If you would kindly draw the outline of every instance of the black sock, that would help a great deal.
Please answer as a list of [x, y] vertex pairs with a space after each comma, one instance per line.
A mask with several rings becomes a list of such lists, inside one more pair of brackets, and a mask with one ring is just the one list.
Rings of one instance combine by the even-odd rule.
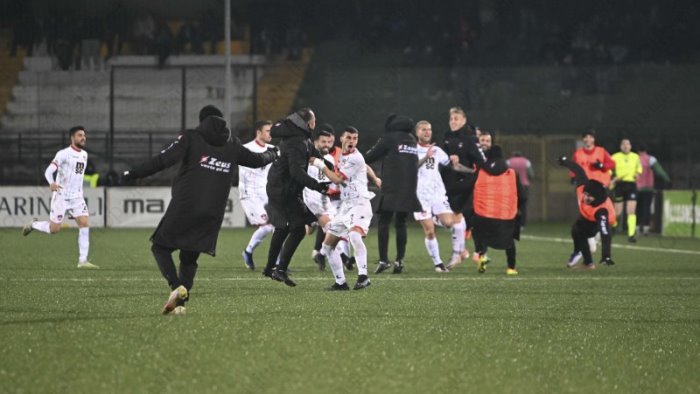
[[516, 248], [514, 244], [511, 248], [506, 249], [507, 260], [508, 268], [513, 269], [515, 269], [516, 261]]
[[180, 255], [179, 278], [182, 285], [186, 287], [188, 291], [192, 289], [194, 280], [198, 266], [197, 260], [199, 256], [199, 252], [185, 251], [180, 251]]
[[167, 280], [171, 289], [175, 289], [181, 285], [174, 262], [172, 258], [172, 253], [174, 249], [164, 247], [153, 242], [151, 250], [163, 277]]

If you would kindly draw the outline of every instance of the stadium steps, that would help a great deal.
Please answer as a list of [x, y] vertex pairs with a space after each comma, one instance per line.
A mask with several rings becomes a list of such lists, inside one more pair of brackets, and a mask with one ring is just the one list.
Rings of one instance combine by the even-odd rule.
[[22, 68], [24, 57], [24, 49], [19, 49], [16, 57], [11, 57], [9, 51], [11, 41], [7, 30], [0, 32], [0, 116], [6, 113], [7, 105], [10, 101], [12, 97], [13, 88], [17, 82], [19, 73]]
[[[285, 117], [291, 110], [309, 65], [312, 55], [312, 49], [304, 49], [302, 59], [298, 61], [280, 61], [274, 62], [268, 65], [258, 83], [257, 108], [257, 118], [276, 120]], [[254, 122], [252, 108], [247, 117], [247, 121], [250, 123]]]

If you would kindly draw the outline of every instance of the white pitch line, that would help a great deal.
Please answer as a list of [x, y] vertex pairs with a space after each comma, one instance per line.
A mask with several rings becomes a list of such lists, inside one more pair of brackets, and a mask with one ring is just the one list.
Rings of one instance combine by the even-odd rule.
[[[382, 277], [378, 278], [374, 277], [371, 279], [381, 282], [426, 281], [481, 281], [492, 280], [515, 281], [550, 281], [575, 281], [579, 280], [610, 281], [620, 280], [625, 281], [630, 280], [634, 281], [645, 280], [700, 280], [700, 276], [696, 277], [642, 277], [638, 276], [632, 277], [594, 277], [582, 272], [582, 276], [560, 277], [562, 276], [546, 277], [536, 277], [520, 276], [516, 277], [496, 276], [489, 275], [485, 276], [453, 277], [404, 277], [400, 278]], [[161, 282], [165, 279], [157, 278], [107, 278], [0, 278], [0, 281], [17, 282]], [[265, 281], [270, 282], [271, 280], [267, 278], [229, 277], [221, 278], [197, 278], [196, 282], [239, 281]], [[309, 277], [305, 278], [294, 277], [293, 280], [304, 281], [332, 281], [332, 278]]]
[[[700, 255], [700, 251], [687, 250], [683, 249], [660, 248], [646, 247], [642, 246], [628, 245], [613, 243], [612, 246], [616, 248], [629, 249], [633, 250], [648, 251], [664, 253], [675, 253], [696, 255]], [[572, 243], [572, 239], [552, 237], [547, 237], [527, 235], [521, 235], [521, 238], [526, 239], [537, 241], [543, 241], [563, 243]]]

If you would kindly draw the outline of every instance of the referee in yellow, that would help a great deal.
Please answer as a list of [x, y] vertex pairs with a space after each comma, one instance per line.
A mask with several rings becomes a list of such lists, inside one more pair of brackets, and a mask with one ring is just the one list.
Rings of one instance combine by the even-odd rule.
[[[636, 242], [636, 210], [637, 190], [636, 181], [637, 177], [641, 175], [643, 171], [639, 155], [631, 151], [632, 147], [630, 139], [624, 137], [620, 143], [620, 151], [611, 156], [615, 163], [614, 176], [611, 182], [611, 187], [614, 187], [614, 204], [617, 217], [621, 218], [622, 211], [624, 206], [627, 219], [627, 225], [628, 241], [632, 243]], [[618, 218], [618, 223], [622, 222]]]

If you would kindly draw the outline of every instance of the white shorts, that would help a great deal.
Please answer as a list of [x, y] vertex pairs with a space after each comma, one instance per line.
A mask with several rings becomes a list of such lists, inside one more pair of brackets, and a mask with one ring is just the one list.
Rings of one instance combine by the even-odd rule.
[[86, 217], [90, 215], [86, 204], [84, 198], [63, 199], [56, 193], [54, 193], [51, 200], [50, 221], [56, 223], [62, 223], [66, 216], [67, 213], [74, 218], [86, 216]]
[[253, 197], [249, 197], [241, 200], [240, 201], [243, 209], [248, 220], [251, 225], [263, 225], [268, 223], [268, 216], [266, 210], [266, 206], [268, 202], [267, 198]]
[[319, 193], [311, 191], [305, 188], [303, 195], [303, 199], [305, 204], [310, 211], [317, 217], [323, 215], [334, 216], [336, 211], [335, 207], [327, 196], [324, 196]]
[[452, 213], [452, 211], [446, 196], [442, 196], [442, 198], [434, 199], [431, 201], [420, 200], [421, 205], [424, 211], [420, 212], [414, 212], [414, 216], [415, 220], [420, 221], [430, 219], [434, 216], [437, 216], [446, 213]]
[[367, 235], [373, 214], [371, 204], [369, 200], [359, 199], [346, 204], [342, 204], [337, 214], [328, 224], [326, 231], [338, 237], [347, 238], [351, 229], [356, 227], [361, 229], [363, 236]]

